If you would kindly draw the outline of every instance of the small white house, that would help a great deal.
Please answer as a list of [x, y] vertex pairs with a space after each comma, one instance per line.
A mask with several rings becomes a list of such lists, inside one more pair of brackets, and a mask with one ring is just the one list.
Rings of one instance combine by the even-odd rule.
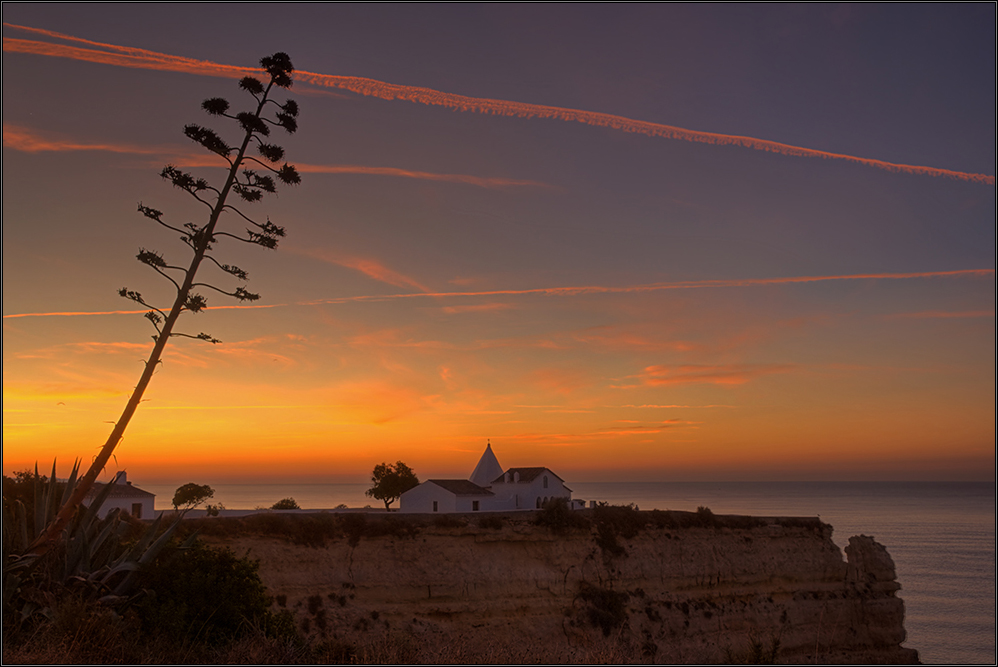
[[[132, 485], [132, 483], [127, 481], [126, 471], [120, 471], [116, 473], [115, 481], [107, 497], [98, 511], [99, 518], [104, 519], [112, 509], [118, 508], [137, 519], [151, 519], [154, 515], [154, 505], [155, 495]], [[84, 499], [83, 504], [88, 506], [104, 488], [106, 484], [98, 482], [94, 484]]]
[[489, 502], [495, 498], [492, 492], [468, 480], [443, 480], [437, 479], [424, 482], [403, 494], [400, 499], [400, 512], [437, 512], [442, 513], [488, 511]]
[[504, 472], [491, 448], [488, 444], [470, 479], [448, 480], [435, 479], [426, 481], [401, 495], [399, 511], [409, 513], [433, 513], [507, 511], [539, 509], [544, 503], [553, 498], [565, 498], [571, 504], [571, 491], [560, 477], [545, 467], [531, 467], [511, 468]]

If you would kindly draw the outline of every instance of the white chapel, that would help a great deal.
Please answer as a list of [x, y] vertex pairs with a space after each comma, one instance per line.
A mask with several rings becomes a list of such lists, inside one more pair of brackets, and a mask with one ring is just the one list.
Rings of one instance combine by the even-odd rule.
[[400, 501], [400, 513], [437, 513], [510, 511], [539, 509], [547, 501], [553, 498], [564, 498], [571, 504], [571, 489], [566, 486], [561, 478], [546, 467], [523, 467], [504, 470], [498, 461], [489, 443], [469, 479], [434, 479], [428, 480], [402, 494]]

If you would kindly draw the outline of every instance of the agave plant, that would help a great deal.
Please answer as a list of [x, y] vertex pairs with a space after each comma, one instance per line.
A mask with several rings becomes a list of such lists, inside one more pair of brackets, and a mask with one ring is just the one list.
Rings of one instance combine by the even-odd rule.
[[[72, 592], [104, 605], [120, 608], [135, 600], [140, 594], [136, 572], [152, 563], [167, 545], [179, 524], [179, 517], [162, 530], [162, 513], [135, 538], [136, 524], [118, 509], [112, 509], [104, 519], [99, 519], [99, 511], [113, 489], [115, 482], [105, 484], [87, 507], [81, 507], [63, 531], [60, 547], [40, 556], [30, 551], [30, 545], [46, 528], [75, 489], [79, 478], [79, 461], [65, 482], [57, 482], [54, 462], [51, 477], [44, 481], [35, 467], [33, 506], [30, 519], [24, 501], [4, 498], [3, 537], [3, 608], [5, 618], [15, 618], [21, 622], [36, 614], [48, 616], [52, 603], [64, 594]], [[181, 548], [187, 548], [195, 539], [193, 534]]]

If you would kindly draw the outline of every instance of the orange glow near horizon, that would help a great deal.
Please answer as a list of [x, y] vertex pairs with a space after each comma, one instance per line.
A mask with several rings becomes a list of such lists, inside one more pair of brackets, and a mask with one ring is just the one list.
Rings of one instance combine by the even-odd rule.
[[[988, 457], [993, 430], [985, 405], [966, 401], [972, 391], [988, 392], [986, 376], [937, 405], [920, 404], [918, 421], [911, 421], [907, 396], [882, 393], [899, 372], [911, 387], [961, 375], [960, 369], [903, 369], [749, 361], [641, 365], [632, 361], [630, 374], [609, 376], [599, 368], [611, 358], [618, 364], [656, 350], [691, 350], [697, 356], [722, 343], [720, 339], [698, 344], [653, 343], [643, 336], [567, 332], [536, 339], [475, 340], [464, 343], [422, 338], [416, 329], [359, 330], [351, 327], [335, 335], [337, 342], [290, 336], [231, 341], [216, 347], [182, 342], [169, 347], [163, 366], [119, 449], [119, 461], [134, 475], [163, 479], [182, 477], [191, 464], [215, 481], [247, 478], [265, 468], [276, 478], [348, 478], [363, 481], [374, 461], [403, 459], [424, 476], [467, 475], [488, 438], [505, 465], [546, 464], [578, 479], [647, 478], [692, 478], [809, 475], [803, 471], [869, 469], [890, 476], [892, 455], [913, 465], [921, 459], [930, 478], [938, 454], [930, 443], [945, 440], [952, 460], [975, 466]], [[64, 359], [59, 366], [74, 369], [68, 377], [5, 386], [5, 471], [23, 469], [55, 457], [68, 466], [64, 451], [94, 451], [126, 397], [129, 372], [148, 345], [82, 343], [39, 352], [36, 359], [22, 357], [17, 364], [41, 369], [47, 359]], [[330, 381], [314, 384], [315, 352], [321, 348], [331, 352]], [[89, 368], [109, 368], [120, 369], [97, 384], [84, 381]], [[682, 395], [684, 403], [656, 403], [650, 398]], [[260, 385], [253, 378], [261, 366], [274, 378]], [[791, 415], [775, 407], [796, 395]], [[565, 362], [580, 354], [591, 360], [587, 367]], [[516, 364], [500, 361], [508, 350], [518, 350]], [[189, 386], [197, 386], [198, 402], [188, 400]], [[746, 339], [736, 331], [727, 331], [720, 338]], [[510, 312], [487, 310], [489, 318]], [[849, 412], [849, 420], [838, 419], [841, 409]], [[526, 305], [530, 311], [543, 313], [543, 307]]]

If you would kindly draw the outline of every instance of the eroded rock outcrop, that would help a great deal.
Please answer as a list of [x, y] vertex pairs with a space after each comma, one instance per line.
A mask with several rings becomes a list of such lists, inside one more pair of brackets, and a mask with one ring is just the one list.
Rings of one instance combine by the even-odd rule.
[[846, 561], [831, 539], [831, 527], [814, 520], [752, 520], [752, 527], [698, 526], [669, 527], [652, 523], [624, 531], [595, 525], [555, 530], [535, 525], [531, 516], [520, 514], [477, 525], [472, 519], [429, 522], [390, 534], [326, 540], [322, 546], [298, 546], [276, 538], [244, 535], [209, 540], [260, 560], [260, 573], [271, 594], [296, 614], [297, 620], [307, 631], [353, 646], [396, 641], [418, 661], [571, 662], [641, 662], [702, 663], [758, 661], [840, 663], [917, 663], [917, 651], [902, 648], [904, 611], [893, 563], [885, 548], [867, 536], [850, 537]]

